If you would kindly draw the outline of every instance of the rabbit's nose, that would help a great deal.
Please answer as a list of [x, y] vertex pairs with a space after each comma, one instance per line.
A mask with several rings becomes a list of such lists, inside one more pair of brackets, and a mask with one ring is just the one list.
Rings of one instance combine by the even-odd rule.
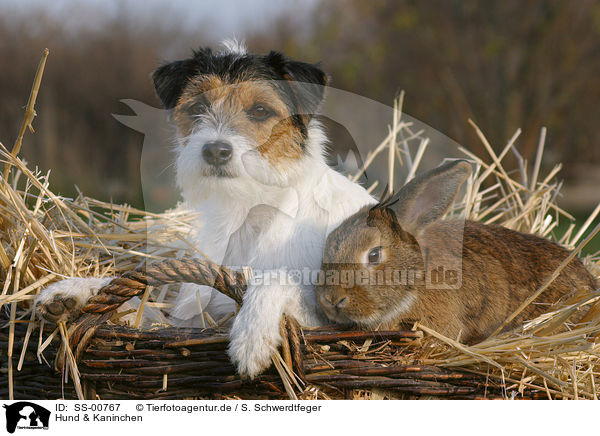
[[338, 309], [344, 307], [348, 302], [348, 297], [344, 295], [328, 295], [324, 297], [324, 298], [328, 304], [334, 308]]

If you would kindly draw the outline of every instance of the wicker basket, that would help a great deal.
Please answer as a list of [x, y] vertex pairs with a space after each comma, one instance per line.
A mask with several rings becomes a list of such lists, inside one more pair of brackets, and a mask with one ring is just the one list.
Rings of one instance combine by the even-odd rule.
[[[226, 353], [228, 339], [224, 331], [169, 328], [145, 331], [119, 326], [104, 325], [98, 328], [78, 363], [84, 396], [88, 399], [168, 399], [201, 398], [285, 399], [291, 397], [280, 375], [273, 367], [253, 381], [239, 379]], [[500, 384], [476, 374], [420, 364], [410, 359], [420, 343], [421, 331], [372, 332], [374, 331], [298, 330], [299, 343], [294, 340], [295, 334], [289, 334], [282, 354], [298, 377], [293, 389], [297, 398], [352, 398], [369, 395], [373, 392], [392, 398], [418, 398], [425, 396], [468, 399], [483, 398], [505, 398]], [[56, 340], [43, 352], [48, 363], [39, 363], [35, 355], [34, 346], [30, 345], [22, 369], [13, 373], [15, 399], [36, 399], [77, 398], [72, 381], [54, 369], [53, 360], [59, 352], [60, 340]], [[0, 345], [5, 363], [8, 337], [3, 330], [0, 334]], [[8, 398], [8, 377], [1, 377], [0, 397]], [[543, 391], [526, 391], [523, 398], [544, 398]], [[16, 337], [25, 337], [26, 324], [17, 324]], [[20, 356], [23, 342], [14, 343], [14, 356]]]
[[[280, 328], [284, 339], [279, 362], [254, 380], [243, 380], [237, 374], [227, 355], [228, 337], [225, 330], [164, 328], [143, 331], [105, 323], [121, 302], [141, 293], [148, 284], [160, 284], [186, 281], [212, 285], [241, 302], [246, 280], [236, 273], [206, 261], [180, 260], [157, 263], [143, 273], [132, 272], [112, 281], [83, 310], [87, 313], [70, 327], [69, 337], [79, 374], [79, 395], [65, 369], [65, 348], [59, 334], [41, 356], [36, 357], [31, 344], [24, 356], [22, 367], [0, 381], [0, 396], [7, 398], [11, 378], [15, 399], [53, 399], [57, 398], [120, 399], [242, 398], [247, 399], [322, 398], [353, 398], [377, 393], [377, 397], [410, 398], [429, 396], [452, 398], [506, 398], [501, 384], [479, 374], [421, 364], [417, 358], [423, 333], [419, 331], [344, 331], [334, 328], [303, 329], [292, 319], [283, 317]], [[0, 332], [0, 347], [6, 363], [9, 337], [5, 330]], [[16, 323], [15, 338], [26, 338], [27, 323]], [[524, 391], [521, 398], [543, 398], [544, 392], [534, 389]], [[21, 356], [23, 342], [15, 342], [12, 348], [13, 356]]]

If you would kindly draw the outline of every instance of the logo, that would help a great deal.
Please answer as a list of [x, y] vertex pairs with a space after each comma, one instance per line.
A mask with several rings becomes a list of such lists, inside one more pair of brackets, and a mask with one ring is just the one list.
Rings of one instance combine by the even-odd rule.
[[50, 416], [51, 412], [43, 407], [31, 402], [22, 401], [8, 405], [4, 405], [6, 417], [6, 428], [9, 433], [14, 433], [16, 429], [48, 429]]

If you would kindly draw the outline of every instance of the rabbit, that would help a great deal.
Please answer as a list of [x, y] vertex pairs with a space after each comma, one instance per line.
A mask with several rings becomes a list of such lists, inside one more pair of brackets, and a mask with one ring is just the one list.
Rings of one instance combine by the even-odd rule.
[[[320, 276], [315, 291], [319, 305], [330, 320], [342, 324], [353, 324], [367, 328], [394, 328], [416, 321], [440, 333], [468, 344], [477, 343], [495, 332], [512, 313], [539, 288], [569, 254], [568, 250], [548, 240], [495, 225], [486, 225], [468, 220], [442, 219], [453, 203], [461, 186], [471, 175], [471, 166], [466, 160], [456, 160], [442, 165], [412, 180], [394, 195], [374, 206], [365, 206], [328, 235]], [[578, 259], [573, 259], [541, 295], [502, 330], [508, 330], [551, 309], [551, 305], [575, 291], [583, 289], [597, 289], [598, 284]]]

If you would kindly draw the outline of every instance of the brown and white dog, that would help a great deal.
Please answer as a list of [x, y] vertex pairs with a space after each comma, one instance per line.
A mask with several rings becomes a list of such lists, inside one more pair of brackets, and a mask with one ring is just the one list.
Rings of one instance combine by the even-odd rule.
[[[255, 271], [255, 279], [246, 292], [243, 304], [231, 327], [229, 355], [241, 374], [253, 377], [270, 365], [272, 352], [280, 345], [279, 321], [283, 313], [292, 314], [302, 325], [317, 325], [326, 321], [316, 301], [312, 280], [298, 279], [298, 271], [319, 272], [326, 235], [345, 219], [366, 205], [376, 203], [366, 190], [328, 166], [325, 157], [326, 136], [314, 116], [323, 101], [327, 77], [318, 66], [288, 59], [278, 51], [263, 55], [248, 54], [244, 46], [231, 40], [218, 52], [203, 48], [194, 52], [192, 57], [163, 65], [153, 73], [156, 92], [177, 128], [176, 163], [177, 181], [187, 206], [200, 214], [196, 232], [192, 242], [212, 260], [231, 266], [249, 266]], [[37, 299], [37, 312], [49, 320], [69, 319], [107, 281], [91, 278], [63, 280], [45, 289]], [[233, 302], [211, 288], [194, 285], [184, 285], [169, 316], [176, 325], [192, 325], [199, 314], [198, 302], [215, 318], [234, 309]]]

